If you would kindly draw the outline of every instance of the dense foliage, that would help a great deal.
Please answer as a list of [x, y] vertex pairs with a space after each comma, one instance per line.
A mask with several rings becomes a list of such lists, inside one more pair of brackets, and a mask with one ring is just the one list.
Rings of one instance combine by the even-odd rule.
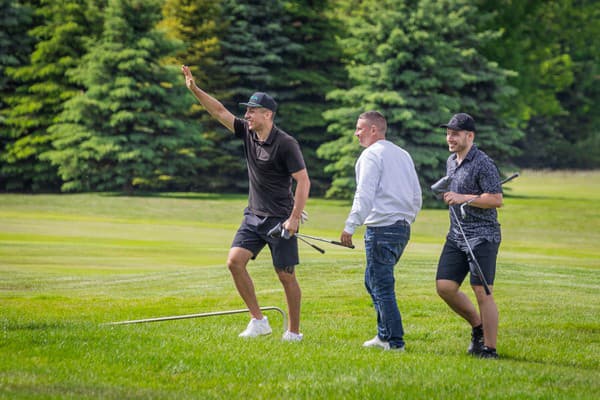
[[203, 160], [195, 153], [201, 142], [198, 128], [181, 117], [179, 112], [190, 104], [181, 85], [172, 85], [179, 73], [171, 66], [160, 65], [159, 61], [176, 49], [175, 42], [168, 40], [163, 33], [155, 29], [160, 16], [160, 1], [136, 0], [109, 0], [105, 11], [104, 28], [99, 39], [94, 42], [78, 67], [71, 70], [73, 78], [86, 89], [67, 101], [62, 112], [49, 129], [54, 149], [42, 154], [40, 158], [49, 160], [59, 168], [59, 173], [63, 181], [62, 190], [69, 191], [154, 189], [170, 188], [174, 186], [184, 187], [192, 179]]
[[443, 162], [448, 155], [442, 130], [436, 127], [460, 110], [473, 114], [478, 124], [477, 143], [501, 164], [540, 168], [598, 168], [600, 164], [599, 95], [600, 11], [593, 0], [514, 1], [465, 0], [326, 0], [0, 0], [0, 191], [190, 190], [244, 192], [248, 183], [240, 143], [206, 114], [184, 87], [179, 65], [190, 65], [199, 85], [224, 103], [236, 116], [244, 115], [238, 104], [255, 91], [269, 91], [280, 103], [276, 123], [300, 141], [313, 183], [312, 194], [348, 198], [354, 188], [353, 165], [361, 149], [352, 136], [357, 115], [371, 108], [381, 110], [389, 120], [389, 138], [412, 153], [424, 188], [443, 173]]
[[329, 129], [338, 133], [338, 140], [324, 144], [320, 149], [321, 156], [334, 161], [327, 169], [335, 175], [329, 195], [344, 196], [353, 186], [353, 164], [359, 150], [350, 134], [360, 111], [368, 109], [380, 110], [388, 118], [388, 139], [399, 144], [411, 153], [423, 185], [430, 185], [445, 173], [445, 164], [448, 154], [445, 144], [445, 131], [437, 127], [458, 110], [470, 113], [477, 120], [477, 143], [500, 163], [516, 153], [511, 145], [520, 137], [520, 132], [509, 127], [500, 117], [499, 99], [514, 92], [505, 82], [509, 73], [479, 54], [476, 45], [494, 37], [494, 32], [483, 30], [477, 31], [472, 23], [483, 16], [466, 1], [421, 0], [416, 2], [407, 2], [400, 8], [397, 1], [372, 0], [362, 2], [359, 8], [349, 2], [347, 18], [348, 35], [340, 41], [347, 50], [348, 66], [351, 82], [350, 89], [332, 91], [330, 97], [344, 105], [340, 108], [333, 108], [325, 113], [330, 124]]

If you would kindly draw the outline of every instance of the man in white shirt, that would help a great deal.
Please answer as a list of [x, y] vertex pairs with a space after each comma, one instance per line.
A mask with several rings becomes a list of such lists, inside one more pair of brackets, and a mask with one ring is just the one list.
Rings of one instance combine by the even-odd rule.
[[410, 238], [410, 228], [422, 206], [422, 196], [419, 182], [412, 159], [406, 151], [386, 139], [387, 123], [385, 117], [377, 111], [371, 111], [361, 114], [358, 118], [354, 135], [358, 138], [360, 145], [366, 148], [360, 156], [355, 166], [357, 187], [354, 197], [352, 209], [347, 219], [340, 240], [345, 245], [352, 245], [352, 237], [357, 227], [366, 224], [365, 241], [366, 257], [365, 286], [373, 301], [377, 316], [377, 335], [371, 340], [364, 342], [363, 347], [377, 347], [386, 350], [404, 350], [404, 334], [400, 312], [396, 301], [395, 288], [394, 268]]

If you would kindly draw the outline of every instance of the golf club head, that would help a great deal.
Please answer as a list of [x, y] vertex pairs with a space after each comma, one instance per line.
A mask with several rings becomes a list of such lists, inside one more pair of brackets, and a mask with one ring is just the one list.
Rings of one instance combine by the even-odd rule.
[[277, 238], [290, 239], [291, 236], [289, 232], [282, 227], [282, 223], [278, 223], [278, 224], [274, 226], [271, 230], [268, 231], [267, 236], [273, 238]]
[[444, 176], [432, 185], [431, 184], [431, 189], [438, 198], [442, 198], [441, 197], [442, 194], [449, 191], [450, 184], [451, 180], [451, 178], [447, 176]]

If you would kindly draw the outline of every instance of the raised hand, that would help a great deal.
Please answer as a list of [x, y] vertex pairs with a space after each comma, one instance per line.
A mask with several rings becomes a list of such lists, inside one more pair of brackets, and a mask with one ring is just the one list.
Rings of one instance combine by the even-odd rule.
[[193, 76], [188, 66], [184, 65], [182, 65], [182, 71], [185, 77], [186, 85], [189, 88], [187, 89], [191, 89], [195, 84], [195, 81]]

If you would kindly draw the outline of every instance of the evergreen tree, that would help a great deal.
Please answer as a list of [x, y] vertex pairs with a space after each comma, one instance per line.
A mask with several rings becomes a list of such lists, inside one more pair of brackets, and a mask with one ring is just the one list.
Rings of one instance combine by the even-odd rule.
[[202, 142], [197, 128], [179, 117], [190, 105], [181, 81], [179, 66], [163, 66], [160, 60], [176, 51], [175, 43], [155, 28], [160, 16], [161, 0], [109, 0], [105, 14], [104, 27], [100, 40], [94, 43], [73, 75], [86, 90], [67, 102], [55, 125], [50, 128], [55, 150], [44, 153], [44, 158], [56, 165], [64, 182], [62, 191], [94, 191], [174, 188], [183, 190], [196, 173], [196, 169], [203, 161], [196, 153]]
[[[18, 84], [7, 72], [7, 69], [16, 68], [27, 63], [35, 42], [34, 40], [28, 33], [33, 21], [33, 11], [32, 7], [24, 5], [15, 0], [0, 0], [0, 125], [4, 119], [3, 115], [7, 108], [6, 98], [14, 93]], [[0, 140], [4, 136], [0, 134]], [[5, 132], [4, 129], [0, 132]]]
[[28, 33], [39, 22], [34, 13], [34, 8], [40, 5], [35, 2], [22, 2], [14, 0], [0, 0], [0, 190], [17, 190], [29, 186], [22, 182], [22, 178], [28, 174], [31, 182], [32, 173], [27, 174], [22, 169], [31, 169], [28, 163], [19, 162], [24, 158], [30, 158], [31, 149], [25, 154], [14, 154], [15, 143], [23, 135], [23, 131], [15, 125], [15, 121], [7, 120], [7, 116], [12, 112], [12, 107], [17, 101], [15, 94], [18, 91], [26, 94], [24, 83], [15, 77], [15, 71], [28, 64], [35, 45], [36, 39]]
[[48, 129], [52, 124], [57, 114], [61, 112], [63, 103], [76, 94], [82, 88], [69, 78], [69, 71], [76, 67], [85, 51], [85, 38], [97, 38], [100, 26], [99, 11], [96, 6], [100, 2], [87, 0], [42, 0], [34, 15], [41, 22], [28, 33], [37, 40], [34, 51], [31, 55], [29, 64], [10, 70], [10, 74], [21, 83], [13, 95], [8, 97], [11, 108], [6, 115], [6, 123], [14, 140], [7, 145], [3, 158], [6, 162], [4, 169], [7, 179], [7, 189], [32, 190], [59, 190], [60, 183], [56, 168], [39, 156], [51, 148], [51, 138]]
[[[558, 94], [561, 104], [569, 112], [559, 118], [560, 130], [570, 145], [569, 151], [565, 158], [564, 163], [556, 166], [560, 168], [577, 168], [596, 169], [600, 168], [600, 114], [597, 109], [600, 102], [600, 8], [596, 0], [570, 0], [558, 11], [563, 13], [565, 23], [561, 28], [562, 35], [558, 41], [563, 46], [570, 56], [573, 62], [573, 74], [574, 78], [570, 86]], [[555, 146], [555, 150], [558, 154], [564, 149]]]
[[[228, 24], [223, 20], [221, 0], [167, 0], [163, 8], [164, 20], [158, 25], [172, 37], [183, 42], [183, 47], [172, 57], [167, 60], [176, 65], [187, 64], [194, 75], [197, 85], [220, 101], [227, 103], [231, 97], [230, 87], [237, 78], [229, 73], [224, 66], [221, 41]], [[200, 123], [202, 135], [206, 144], [200, 149], [204, 157], [208, 162], [198, 175], [195, 189], [202, 191], [230, 191], [233, 183], [228, 179], [221, 176], [223, 171], [227, 171], [234, 164], [238, 170], [244, 167], [243, 162], [236, 148], [233, 154], [228, 153], [229, 147], [225, 145], [231, 141], [231, 134], [219, 122], [214, 120], [199, 103], [194, 102], [187, 115]], [[237, 181], [245, 181], [245, 175], [235, 177]]]
[[486, 45], [483, 50], [487, 57], [497, 61], [504, 67], [517, 71], [518, 75], [511, 77], [508, 82], [519, 90], [519, 95], [504, 103], [505, 114], [516, 116], [527, 134], [518, 144], [524, 151], [522, 156], [516, 161], [524, 167], [551, 168], [596, 167], [600, 165], [600, 133], [597, 128], [600, 118], [594, 107], [600, 100], [600, 85], [597, 78], [600, 62], [600, 10], [596, 1], [586, 0], [561, 0], [549, 1], [537, 0], [524, 2], [479, 0], [480, 7], [493, 13], [494, 18], [481, 21], [481, 25], [492, 26], [502, 30], [502, 36]]
[[323, 117], [324, 111], [334, 106], [332, 102], [327, 103], [326, 94], [336, 88], [344, 87], [347, 79], [342, 62], [342, 51], [335, 39], [341, 32], [340, 22], [335, 14], [332, 1], [296, 0], [289, 0], [284, 2], [285, 22], [283, 26], [283, 33], [295, 46], [287, 46], [282, 55], [283, 65], [275, 70], [273, 88], [282, 104], [281, 112], [278, 113], [280, 123], [296, 136], [301, 146], [311, 180], [311, 195], [323, 195], [330, 183], [330, 177], [324, 172], [326, 161], [316, 155], [316, 150], [324, 142], [335, 139], [326, 129], [327, 124]]
[[234, 79], [226, 74], [223, 68], [221, 45], [219, 40], [226, 28], [226, 24], [222, 20], [222, 9], [221, 0], [166, 0], [162, 10], [164, 18], [159, 24], [159, 28], [164, 29], [168, 36], [182, 42], [182, 47], [173, 56], [166, 58], [167, 62], [176, 65], [188, 64], [198, 85], [210, 93], [220, 91]]
[[[326, 138], [326, 124], [321, 114], [327, 108], [325, 94], [344, 80], [339, 51], [335, 39], [336, 28], [329, 1], [321, 2], [299, 0], [277, 1], [230, 1], [209, 2], [198, 0], [168, 0], [163, 8], [166, 18], [161, 24], [175, 37], [183, 41], [186, 46], [176, 57], [192, 66], [198, 85], [216, 97], [235, 113], [243, 115], [238, 103], [247, 100], [253, 91], [268, 91], [281, 103], [275, 121], [300, 141], [312, 181], [311, 193], [323, 192], [330, 179], [323, 172], [324, 161], [316, 156], [316, 149]], [[246, 188], [245, 169], [239, 142], [202, 110], [193, 114], [202, 121], [204, 136], [214, 145], [202, 150], [211, 163], [202, 175], [207, 177], [200, 188], [215, 191], [238, 191]], [[194, 111], [202, 108], [197, 105]]]
[[388, 139], [405, 148], [412, 155], [426, 196], [429, 192], [428, 186], [445, 173], [445, 161], [448, 155], [444, 132], [438, 125], [446, 122], [452, 114], [460, 111], [472, 114], [477, 122], [476, 143], [499, 162], [505, 161], [516, 153], [512, 143], [520, 137], [520, 132], [512, 128], [501, 118], [498, 102], [501, 97], [515, 93], [506, 83], [508, 72], [484, 57], [477, 51], [479, 44], [496, 36], [495, 32], [477, 30], [474, 22], [478, 18], [485, 18], [468, 1], [402, 0], [366, 0], [358, 5], [351, 1], [342, 2], [343, 14], [350, 16], [346, 19], [347, 34], [340, 41], [347, 50], [348, 69], [353, 87], [347, 90], [335, 90], [330, 93], [331, 98], [340, 102], [343, 106], [326, 112], [330, 131], [339, 135], [339, 139], [323, 145], [318, 153], [332, 162], [327, 167], [334, 179], [328, 195], [332, 197], [351, 197], [354, 185], [353, 167], [360, 150], [352, 135], [356, 119], [361, 112], [372, 109], [380, 110], [388, 120]]
[[[230, 86], [231, 100], [225, 102], [228, 108], [241, 112], [237, 103], [245, 101], [254, 91], [264, 91], [273, 95], [280, 105], [276, 117], [276, 123], [298, 140], [302, 148], [312, 182], [311, 191], [313, 195], [323, 191], [329, 180], [323, 172], [324, 162], [316, 156], [316, 148], [327, 138], [326, 125], [321, 113], [327, 108], [325, 94], [343, 80], [343, 70], [340, 63], [340, 53], [335, 40], [336, 28], [329, 1], [277, 0], [257, 0], [245, 1], [223, 0], [223, 17], [227, 27], [221, 40], [226, 71], [237, 80]], [[245, 166], [231, 160], [222, 165], [218, 174], [229, 182], [237, 182]], [[221, 153], [220, 160], [226, 160], [232, 155], [239, 158], [241, 144], [226, 137], [217, 147]], [[230, 183], [228, 187], [239, 187]]]
[[[290, 40], [283, 35], [283, 27], [286, 23], [282, 0], [222, 0], [222, 8], [220, 22], [225, 28], [220, 37], [220, 44], [222, 55], [224, 72], [230, 80], [223, 81], [220, 89], [214, 88], [216, 92], [227, 93], [218, 99], [236, 115], [241, 116], [245, 113], [238, 103], [247, 101], [253, 92], [262, 91], [270, 93], [279, 102], [278, 94], [274, 89], [274, 71], [283, 65], [283, 54], [289, 46], [293, 46]], [[210, 175], [213, 179], [213, 190], [238, 192], [247, 190], [246, 167], [243, 157], [242, 142], [220, 128], [216, 128], [214, 133], [210, 133], [214, 146], [211, 161]], [[286, 106], [282, 104], [281, 110]]]

